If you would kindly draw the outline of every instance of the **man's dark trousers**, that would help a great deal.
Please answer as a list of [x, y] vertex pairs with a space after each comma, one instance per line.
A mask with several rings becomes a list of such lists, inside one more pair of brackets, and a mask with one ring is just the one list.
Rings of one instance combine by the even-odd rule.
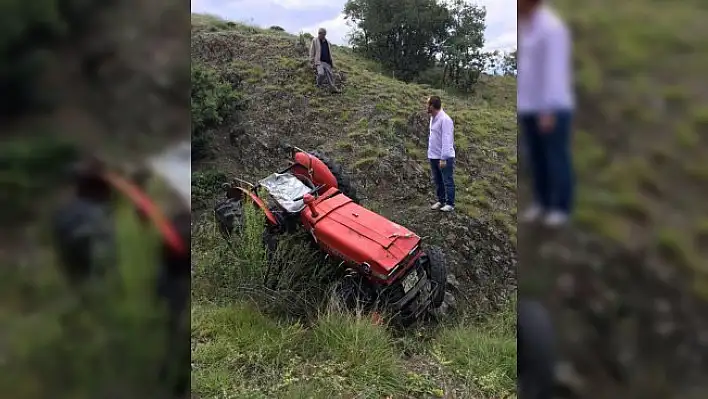
[[571, 148], [571, 137], [572, 115], [570, 111], [554, 112], [555, 123], [551, 132], [542, 132], [539, 125], [539, 116], [535, 114], [528, 114], [520, 115], [519, 119], [522, 137], [526, 146], [524, 155], [529, 157], [521, 163], [530, 166], [533, 184], [534, 199], [538, 205], [547, 210], [555, 210], [570, 214], [573, 206], [574, 176], [572, 165]]
[[434, 183], [436, 187], [436, 194], [439, 202], [444, 205], [449, 205], [454, 207], [455, 203], [455, 187], [453, 175], [455, 158], [446, 159], [446, 164], [444, 168], [440, 168], [440, 159], [429, 159]]

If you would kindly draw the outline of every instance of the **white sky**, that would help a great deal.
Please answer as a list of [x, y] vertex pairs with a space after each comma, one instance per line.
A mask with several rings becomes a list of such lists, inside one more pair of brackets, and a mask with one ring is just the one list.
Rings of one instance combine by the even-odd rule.
[[[351, 29], [343, 18], [341, 11], [346, 0], [192, 0], [191, 12], [197, 12], [215, 14], [231, 20], [250, 22], [265, 27], [272, 25], [280, 25], [292, 33], [305, 32], [315, 33], [320, 26], [328, 30], [328, 38], [335, 44], [342, 45], [347, 44], [347, 36]], [[517, 11], [516, 0], [468, 0], [472, 2], [486, 7], [487, 11], [485, 38], [486, 42], [485, 49], [508, 51], [516, 47], [516, 17]]]

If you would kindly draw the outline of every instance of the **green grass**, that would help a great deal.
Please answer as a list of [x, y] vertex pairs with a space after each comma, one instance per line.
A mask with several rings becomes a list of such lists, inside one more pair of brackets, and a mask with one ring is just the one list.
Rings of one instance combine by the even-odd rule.
[[80, 301], [78, 294], [65, 285], [52, 252], [42, 248], [33, 263], [23, 266], [7, 262], [2, 272], [0, 295], [0, 322], [3, 326], [0, 349], [3, 360], [1, 368], [0, 389], [6, 396], [15, 398], [60, 397], [84, 398], [117, 395], [122, 397], [162, 395], [157, 373], [166, 350], [163, 326], [164, 315], [151, 296], [154, 290], [158, 242], [156, 233], [144, 229], [131, 208], [122, 204], [116, 208], [117, 258], [116, 268], [111, 270], [104, 281], [97, 281], [88, 286], [83, 293], [84, 302]]
[[452, 326], [428, 337], [429, 342], [416, 348], [418, 353], [413, 360], [402, 357], [402, 343], [384, 327], [375, 325], [364, 316], [323, 313], [309, 325], [279, 322], [265, 315], [254, 306], [239, 303], [227, 306], [199, 304], [192, 308], [193, 363], [193, 391], [201, 397], [325, 398], [340, 397], [378, 398], [383, 397], [442, 397], [456, 392], [464, 397], [489, 398], [507, 397], [514, 391], [516, 367], [516, 342], [509, 325], [501, 326], [506, 331], [495, 331], [489, 326], [478, 327]]
[[[557, 5], [573, 30], [577, 71], [578, 97], [582, 112], [575, 140], [576, 168], [579, 183], [576, 221], [580, 226], [622, 244], [659, 249], [665, 260], [684, 272], [704, 279], [702, 266], [706, 251], [693, 245], [700, 233], [693, 228], [694, 220], [704, 220], [708, 215], [703, 199], [708, 192], [706, 156], [704, 94], [696, 89], [708, 64], [704, 49], [708, 50], [703, 21], [708, 15], [706, 9], [693, 2], [683, 3], [681, 7], [661, 2], [636, 1], [619, 4], [603, 1], [585, 4], [579, 11], [573, 2], [557, 1]], [[685, 231], [680, 236], [669, 231]]]

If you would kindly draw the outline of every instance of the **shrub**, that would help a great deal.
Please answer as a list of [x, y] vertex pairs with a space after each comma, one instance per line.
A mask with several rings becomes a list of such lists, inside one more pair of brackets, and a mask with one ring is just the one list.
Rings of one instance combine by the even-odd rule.
[[224, 173], [213, 169], [195, 172], [192, 173], [191, 187], [192, 191], [192, 209], [200, 209], [208, 206], [208, 201], [213, 199], [217, 193], [221, 191], [221, 185], [227, 182], [227, 178]]
[[267, 266], [262, 236], [264, 230], [265, 220], [263, 213], [248, 202], [244, 208], [244, 226], [240, 236], [229, 245], [224, 242], [213, 224], [213, 218], [200, 229], [192, 234], [195, 243], [192, 254], [195, 261], [195, 267], [193, 279], [193, 292], [195, 296], [215, 302], [230, 302], [236, 299], [243, 299], [252, 288], [262, 289], [263, 276]]
[[268, 29], [275, 31], [285, 31], [285, 29], [279, 26], [272, 26]]
[[199, 64], [193, 64], [191, 71], [191, 91], [192, 147], [193, 159], [200, 159], [206, 157], [209, 140], [209, 130], [219, 126], [225, 122], [235, 111], [243, 109], [245, 105], [242, 94], [236, 90], [235, 85], [228, 81], [215, 70]]

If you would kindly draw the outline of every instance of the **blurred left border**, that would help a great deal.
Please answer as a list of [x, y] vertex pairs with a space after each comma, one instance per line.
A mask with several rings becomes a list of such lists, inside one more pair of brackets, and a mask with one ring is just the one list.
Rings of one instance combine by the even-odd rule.
[[190, 233], [191, 161], [189, 95], [190, 85], [190, 3], [182, 0], [110, 0], [43, 0], [39, 2], [9, 0], [0, 16], [0, 221], [0, 397], [19, 399], [42, 398], [188, 398], [190, 389]]

